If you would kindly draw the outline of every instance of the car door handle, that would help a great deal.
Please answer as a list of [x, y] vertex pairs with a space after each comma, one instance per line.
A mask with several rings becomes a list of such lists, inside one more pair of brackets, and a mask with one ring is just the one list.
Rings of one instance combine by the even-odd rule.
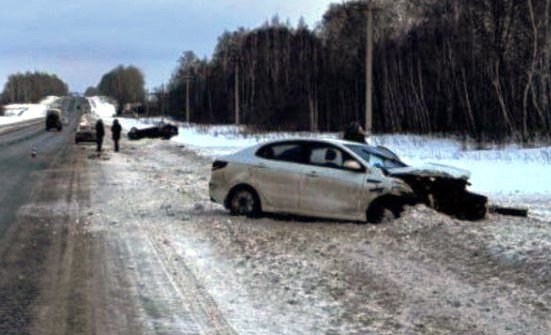
[[317, 178], [318, 176], [316, 172], [315, 171], [311, 171], [313, 172], [307, 173], [307, 175], [308, 177], [313, 178]]
[[371, 179], [367, 179], [367, 183], [378, 184], [382, 183], [382, 181], [381, 180]]
[[266, 165], [262, 164], [257, 164], [259, 165], [255, 165], [255, 168], [264, 169], [266, 168]]

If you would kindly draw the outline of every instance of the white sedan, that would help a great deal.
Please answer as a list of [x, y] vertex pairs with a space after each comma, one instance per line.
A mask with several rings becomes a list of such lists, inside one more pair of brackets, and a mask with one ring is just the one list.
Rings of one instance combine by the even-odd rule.
[[400, 179], [386, 175], [379, 165], [402, 167], [402, 163], [390, 152], [362, 144], [338, 140], [302, 138], [270, 141], [256, 145], [217, 159], [213, 162], [209, 190], [211, 200], [224, 205], [233, 215], [257, 216], [263, 212], [292, 214], [304, 216], [360, 221], [376, 222], [387, 221], [400, 215], [404, 205], [415, 202], [415, 195], [410, 186]]

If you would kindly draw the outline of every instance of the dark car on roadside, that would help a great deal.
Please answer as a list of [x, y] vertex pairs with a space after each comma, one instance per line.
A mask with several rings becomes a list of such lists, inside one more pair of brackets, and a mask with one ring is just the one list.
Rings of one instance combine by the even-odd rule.
[[178, 135], [178, 127], [169, 123], [161, 122], [153, 126], [145, 128], [132, 127], [128, 133], [129, 139], [134, 140], [138, 140], [144, 138], [161, 138], [167, 140], [174, 136]]
[[62, 131], [63, 126], [62, 123], [62, 111], [59, 109], [48, 109], [46, 112], [45, 127], [46, 131], [48, 131], [52, 128], [54, 128], [58, 130], [58, 131]]

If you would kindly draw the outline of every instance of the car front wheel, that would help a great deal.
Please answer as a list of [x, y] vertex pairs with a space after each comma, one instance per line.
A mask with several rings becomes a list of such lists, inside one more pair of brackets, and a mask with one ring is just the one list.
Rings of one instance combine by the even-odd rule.
[[260, 213], [260, 202], [258, 196], [255, 191], [250, 188], [246, 187], [242, 187], [233, 191], [230, 196], [229, 201], [229, 207], [231, 215], [244, 215], [250, 217], [257, 217]]
[[131, 139], [138, 139], [138, 129], [136, 127], [132, 127], [128, 133], [128, 137]]
[[401, 212], [403, 209], [403, 203], [397, 199], [393, 198], [383, 198], [376, 200], [371, 204], [366, 212], [366, 218], [368, 223], [388, 223], [394, 220], [399, 217]]

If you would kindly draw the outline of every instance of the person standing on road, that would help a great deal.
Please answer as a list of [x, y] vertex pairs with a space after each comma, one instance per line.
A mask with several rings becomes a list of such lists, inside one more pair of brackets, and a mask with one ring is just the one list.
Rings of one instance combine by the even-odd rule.
[[114, 143], [114, 148], [115, 152], [118, 152], [119, 150], [119, 142], [122, 128], [118, 120], [116, 119], [114, 119], [111, 128], [112, 135], [112, 139]]
[[102, 150], [103, 136], [104, 138], [105, 132], [104, 125], [102, 119], [98, 119], [96, 123], [96, 137], [97, 151], [99, 154]]

